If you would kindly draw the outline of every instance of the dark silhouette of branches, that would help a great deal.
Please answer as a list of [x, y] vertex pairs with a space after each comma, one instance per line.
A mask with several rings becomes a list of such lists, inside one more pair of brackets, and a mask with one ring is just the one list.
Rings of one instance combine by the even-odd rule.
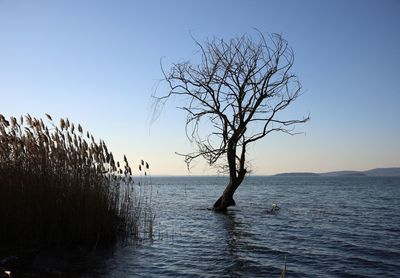
[[186, 134], [189, 140], [195, 144], [197, 148], [195, 152], [184, 154], [188, 167], [193, 160], [201, 156], [212, 166], [218, 166], [223, 170], [227, 170], [231, 179], [240, 183], [247, 172], [246, 161], [246, 151], [249, 144], [258, 140], [275, 131], [294, 134], [294, 125], [308, 121], [310, 117], [305, 117], [301, 119], [285, 119], [278, 116], [300, 95], [302, 87], [296, 75], [291, 72], [294, 61], [294, 54], [287, 41], [277, 34], [266, 36], [258, 32], [257, 41], [246, 35], [226, 41], [222, 39], [215, 38], [202, 44], [195, 42], [199, 48], [200, 61], [196, 63], [186, 62], [174, 63], [167, 72], [161, 64], [164, 79], [170, 88], [168, 94], [155, 98], [159, 103], [163, 103], [173, 95], [183, 97], [187, 102], [180, 108], [187, 112], [186, 125]]

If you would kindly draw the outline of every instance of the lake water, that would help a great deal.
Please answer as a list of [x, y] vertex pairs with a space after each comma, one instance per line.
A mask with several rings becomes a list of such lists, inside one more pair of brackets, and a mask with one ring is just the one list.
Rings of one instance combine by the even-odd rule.
[[[138, 245], [120, 246], [102, 259], [101, 263], [86, 265], [84, 277], [279, 277], [286, 259], [287, 270], [286, 277], [400, 277], [400, 178], [342, 177], [249, 177], [239, 188], [235, 196], [237, 206], [230, 209], [227, 214], [220, 214], [207, 210], [220, 195], [227, 181], [225, 177], [158, 177], [151, 179], [153, 193], [157, 200], [157, 214], [154, 240]], [[273, 215], [266, 213], [275, 201], [281, 208], [280, 212]]]

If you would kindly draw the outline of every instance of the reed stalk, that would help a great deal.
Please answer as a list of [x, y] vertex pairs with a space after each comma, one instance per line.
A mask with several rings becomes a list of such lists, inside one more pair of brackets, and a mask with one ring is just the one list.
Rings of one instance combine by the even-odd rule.
[[109, 151], [104, 141], [96, 141], [93, 136], [79, 125], [75, 125], [67, 119], [61, 119], [56, 126], [50, 115], [46, 115], [48, 125], [42, 118], [34, 118], [29, 115], [7, 119], [0, 113], [0, 246], [5, 247], [68, 246], [74, 245], [95, 246], [114, 243], [119, 238], [125, 239], [152, 235], [154, 216], [148, 199], [135, 188], [131, 167], [126, 157], [122, 163], [115, 161], [113, 153]]

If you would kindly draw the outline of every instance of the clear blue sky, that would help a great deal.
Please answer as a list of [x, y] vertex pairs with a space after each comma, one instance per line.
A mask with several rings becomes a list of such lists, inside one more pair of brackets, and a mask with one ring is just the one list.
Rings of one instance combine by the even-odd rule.
[[[305, 94], [291, 107], [291, 113], [301, 116], [311, 114], [311, 121], [297, 128], [304, 135], [292, 136], [276, 134], [254, 145], [248, 153], [256, 175], [292, 171], [311, 171], [320, 172], [344, 169], [362, 170], [377, 167], [400, 166], [400, 1], [393, 0], [373, 1], [205, 1], [82, 1], [69, 0], [47, 1], [0, 0], [0, 112], [6, 116], [28, 114], [41, 117], [47, 112], [55, 118], [66, 117], [90, 130], [98, 138], [102, 138], [117, 155], [125, 154], [134, 163], [143, 158], [151, 163], [153, 174], [188, 174], [182, 158], [173, 153], [192, 150], [184, 133], [185, 115], [174, 107], [179, 105], [178, 101], [170, 102], [157, 122], [151, 125], [151, 97], [158, 80], [162, 78], [159, 62], [163, 56], [166, 63], [191, 58], [196, 49], [190, 34], [201, 41], [214, 36], [228, 38], [246, 33], [252, 34], [254, 27], [265, 33], [280, 33], [295, 51], [295, 71], [302, 82]], [[191, 174], [214, 174], [200, 162]]]

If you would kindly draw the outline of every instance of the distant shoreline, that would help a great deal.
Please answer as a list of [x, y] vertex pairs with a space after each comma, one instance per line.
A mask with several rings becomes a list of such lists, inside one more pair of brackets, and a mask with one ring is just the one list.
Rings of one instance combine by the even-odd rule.
[[[345, 170], [320, 173], [310, 172], [290, 172], [267, 175], [260, 174], [262, 175], [253, 174], [255, 175], [249, 175], [252, 177], [400, 177], [400, 167], [392, 167], [390, 168], [376, 168], [364, 171]], [[228, 178], [228, 175], [200, 175], [196, 174], [192, 175], [189, 174], [185, 175], [162, 175], [151, 175], [152, 178], [179, 178], [184, 177], [188, 178], [207, 177]]]
[[376, 168], [364, 171], [354, 171], [348, 170], [329, 172], [324, 173], [302, 172], [298, 172], [280, 173], [272, 176], [279, 177], [316, 177], [314, 176], [323, 177], [400, 177], [400, 167], [392, 167], [390, 168]]

